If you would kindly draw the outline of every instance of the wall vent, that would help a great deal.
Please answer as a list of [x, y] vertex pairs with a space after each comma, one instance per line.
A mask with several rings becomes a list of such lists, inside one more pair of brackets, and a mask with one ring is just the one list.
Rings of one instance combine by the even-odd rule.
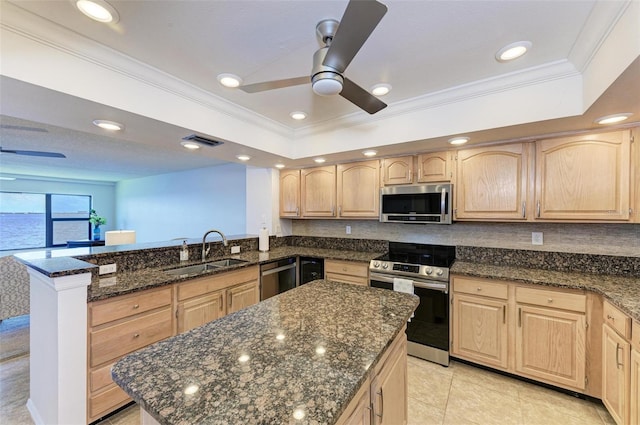
[[206, 138], [195, 134], [193, 134], [183, 138], [182, 140], [189, 141], [200, 144], [206, 146], [214, 147], [223, 144], [224, 142]]

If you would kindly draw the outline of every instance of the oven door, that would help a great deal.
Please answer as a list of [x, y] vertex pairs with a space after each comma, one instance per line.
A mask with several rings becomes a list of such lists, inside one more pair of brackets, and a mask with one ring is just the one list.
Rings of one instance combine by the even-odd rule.
[[[449, 305], [448, 286], [447, 282], [441, 282], [418, 279], [413, 279], [414, 285], [414, 294], [420, 298], [420, 302], [412, 318], [407, 325], [407, 337], [408, 341], [424, 346], [432, 347], [438, 350], [449, 352]], [[370, 272], [370, 286], [393, 290], [393, 275]], [[407, 279], [411, 277], [397, 276]]]

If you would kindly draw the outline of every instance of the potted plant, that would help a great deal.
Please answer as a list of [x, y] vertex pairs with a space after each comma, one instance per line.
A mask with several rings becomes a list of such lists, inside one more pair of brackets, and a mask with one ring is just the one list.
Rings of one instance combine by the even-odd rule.
[[94, 226], [93, 233], [93, 240], [100, 240], [101, 235], [100, 234], [100, 230], [99, 226], [107, 223], [106, 218], [98, 216], [95, 210], [91, 208], [90, 212], [90, 216], [89, 221]]

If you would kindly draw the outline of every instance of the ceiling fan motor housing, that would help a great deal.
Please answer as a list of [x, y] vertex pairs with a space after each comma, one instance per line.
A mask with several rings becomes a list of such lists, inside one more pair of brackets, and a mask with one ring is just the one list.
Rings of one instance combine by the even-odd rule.
[[312, 88], [315, 93], [322, 96], [329, 96], [338, 94], [342, 91], [344, 79], [341, 74], [337, 72], [334, 68], [329, 67], [322, 64], [329, 48], [328, 45], [314, 52], [313, 65], [311, 76]]

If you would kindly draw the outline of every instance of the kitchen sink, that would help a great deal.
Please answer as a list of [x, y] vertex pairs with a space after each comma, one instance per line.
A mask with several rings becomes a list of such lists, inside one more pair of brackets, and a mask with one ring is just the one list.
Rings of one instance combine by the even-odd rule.
[[165, 272], [171, 275], [184, 275], [197, 274], [230, 266], [245, 263], [247, 262], [245, 260], [231, 259], [225, 259], [207, 263], [188, 266], [165, 270]]

